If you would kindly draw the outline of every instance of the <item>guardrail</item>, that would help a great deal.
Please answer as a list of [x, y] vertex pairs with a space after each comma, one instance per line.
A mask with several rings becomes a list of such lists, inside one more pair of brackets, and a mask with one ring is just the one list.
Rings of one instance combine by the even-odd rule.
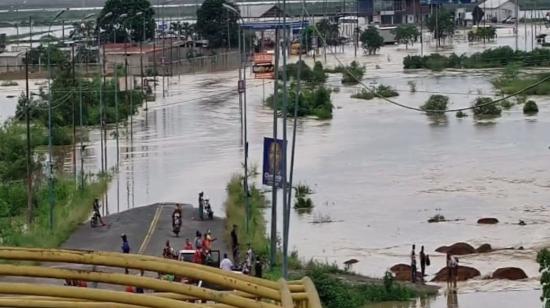
[[65, 263], [123, 268], [161, 273], [170, 273], [176, 276], [196, 280], [202, 280], [209, 288], [156, 279], [149, 277], [123, 274], [123, 272], [106, 272], [28, 265], [0, 264], [0, 276], [11, 276], [78, 280], [103, 283], [113, 285], [137, 287], [153, 291], [145, 294], [136, 294], [111, 290], [27, 283], [0, 283], [0, 307], [98, 307], [107, 303], [112, 307], [153, 307], [157, 308], [186, 307], [224, 307], [263, 308], [289, 307], [322, 308], [315, 286], [308, 277], [295, 281], [286, 281], [282, 279], [277, 282], [226, 271], [202, 265], [150, 256], [104, 252], [73, 250], [8, 247], [0, 247], [0, 256], [2, 260]]

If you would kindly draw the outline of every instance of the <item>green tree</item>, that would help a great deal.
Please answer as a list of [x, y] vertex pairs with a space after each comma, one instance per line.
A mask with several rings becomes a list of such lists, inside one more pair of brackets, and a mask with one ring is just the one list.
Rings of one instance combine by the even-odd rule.
[[394, 31], [393, 29], [393, 34], [395, 34], [395, 38], [399, 43], [404, 44], [406, 45], [406, 49], [408, 49], [409, 44], [413, 45], [417, 40], [420, 34], [416, 26], [415, 25], [403, 24], [404, 25], [399, 25]]
[[384, 40], [382, 36], [381, 36], [376, 28], [371, 26], [372, 27], [368, 27], [368, 29], [361, 33], [360, 40], [362, 42], [363, 46], [364, 49], [367, 50], [369, 55], [376, 54], [376, 51], [380, 49], [383, 45], [384, 44]]
[[316, 25], [317, 30], [319, 31], [319, 35], [325, 40], [327, 45], [331, 46], [335, 46], [338, 45], [339, 41], [338, 39], [339, 35], [338, 24], [330, 22], [328, 19], [321, 19]]
[[237, 9], [233, 3], [227, 2], [224, 0], [205, 0], [197, 12], [197, 17], [196, 30], [204, 39], [208, 40], [208, 46], [211, 48], [215, 48], [226, 47], [228, 44], [228, 38], [232, 47], [237, 46], [239, 31], [237, 21], [238, 17], [236, 13], [230, 11], [223, 6], [223, 4], [229, 5], [234, 7]]
[[433, 33], [434, 37], [438, 42], [438, 46], [441, 46], [441, 40], [453, 35], [455, 30], [455, 25], [454, 16], [453, 12], [446, 10], [440, 10], [438, 7], [435, 12], [428, 16], [426, 23], [429, 31]]
[[[107, 0], [103, 8], [98, 17], [97, 22], [98, 27], [103, 30], [102, 35], [102, 40], [109, 42], [124, 42], [128, 40], [139, 42], [143, 40], [144, 34], [143, 32], [145, 27], [145, 39], [153, 39], [155, 32], [155, 24], [154, 15], [155, 13], [148, 0]], [[126, 17], [120, 18], [122, 14], [127, 14]], [[112, 15], [106, 17], [110, 13]]]
[[550, 251], [546, 248], [542, 250], [537, 254], [537, 262], [540, 264], [539, 271], [541, 274], [540, 282], [543, 288], [542, 293], [541, 300], [544, 304], [544, 308], [550, 308]]

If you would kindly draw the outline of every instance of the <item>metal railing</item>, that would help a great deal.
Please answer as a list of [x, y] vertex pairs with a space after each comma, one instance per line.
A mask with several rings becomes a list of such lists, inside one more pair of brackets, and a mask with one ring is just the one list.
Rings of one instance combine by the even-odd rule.
[[282, 279], [277, 282], [226, 271], [202, 265], [150, 256], [104, 252], [73, 250], [8, 247], [0, 247], [0, 259], [14, 261], [53, 262], [122, 268], [159, 273], [170, 273], [178, 277], [185, 277], [192, 280], [200, 280], [209, 288], [156, 279], [151, 277], [128, 275], [121, 272], [99, 272], [101, 271], [27, 265], [0, 264], [0, 276], [10, 276], [77, 280], [140, 288], [153, 291], [152, 293], [138, 294], [103, 289], [81, 288], [45, 284], [0, 282], [0, 307], [99, 307], [107, 303], [112, 307], [215, 307], [272, 308], [278, 307], [321, 308], [320, 300], [314, 285], [308, 277], [294, 281], [286, 281]]

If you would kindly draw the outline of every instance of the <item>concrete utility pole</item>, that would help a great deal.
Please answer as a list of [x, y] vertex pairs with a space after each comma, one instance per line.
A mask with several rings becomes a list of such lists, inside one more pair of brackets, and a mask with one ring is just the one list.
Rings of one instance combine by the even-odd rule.
[[[277, 245], [276, 247], [277, 237], [277, 196], [276, 173], [277, 172], [273, 171], [272, 196], [271, 221], [270, 244], [270, 265], [271, 269], [274, 269], [276, 262], [276, 253]], [[278, 99], [278, 88], [277, 84], [278, 76], [279, 52], [280, 54], [279, 43], [279, 32], [278, 27], [275, 31], [275, 63], [274, 68], [275, 72], [274, 91], [273, 100], [274, 104], [273, 109], [273, 139], [275, 143], [277, 140], [277, 110], [276, 106]], [[277, 150], [275, 153], [273, 160], [276, 161], [277, 159]]]

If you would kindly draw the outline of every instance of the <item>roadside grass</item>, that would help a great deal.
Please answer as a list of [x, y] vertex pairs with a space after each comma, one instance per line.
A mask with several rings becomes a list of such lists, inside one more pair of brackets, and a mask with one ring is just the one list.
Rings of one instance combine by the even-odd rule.
[[77, 227], [91, 215], [93, 199], [100, 197], [107, 189], [109, 180], [109, 176], [104, 176], [88, 183], [83, 190], [79, 190], [73, 179], [69, 177], [59, 178], [55, 180], [55, 194], [56, 198], [53, 211], [54, 223], [53, 230], [50, 230], [50, 223], [49, 216], [50, 210], [47, 183], [43, 183], [39, 188], [35, 196], [37, 203], [34, 209], [34, 218], [33, 223], [29, 226], [26, 222], [26, 215], [22, 214], [14, 217], [4, 218], [0, 218], [0, 224], [2, 227], [2, 245], [44, 248], [52, 248], [59, 247], [63, 242], [67, 240]]

